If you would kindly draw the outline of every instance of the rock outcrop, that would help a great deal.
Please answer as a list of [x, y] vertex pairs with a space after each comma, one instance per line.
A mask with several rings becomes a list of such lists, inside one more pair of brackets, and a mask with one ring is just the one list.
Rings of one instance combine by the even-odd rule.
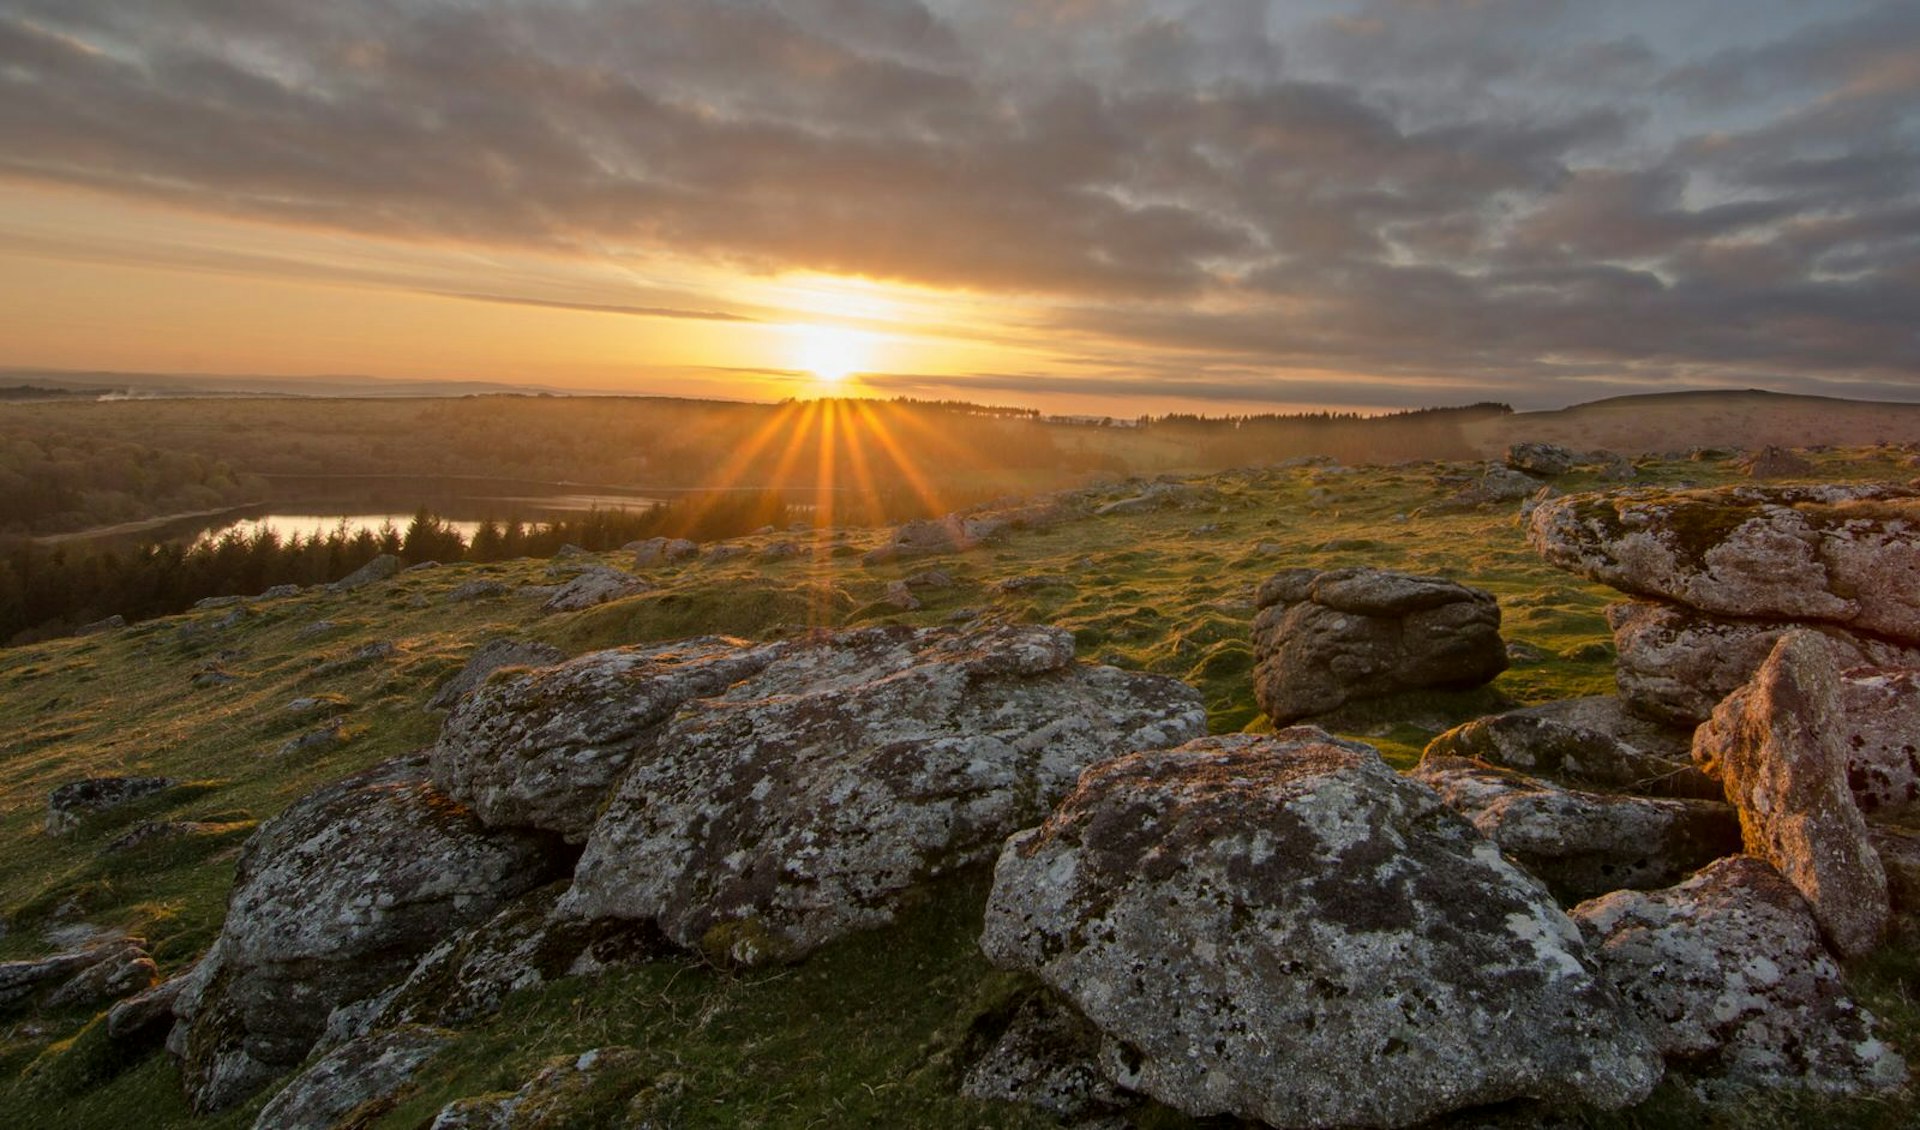
[[1425, 757], [1412, 778], [1434, 789], [1448, 806], [1468, 819], [1506, 854], [1569, 902], [1623, 889], [1644, 889], [1670, 885], [1716, 859], [1742, 851], [1739, 819], [1728, 805], [1714, 801], [1663, 799], [1572, 790], [1509, 770], [1467, 759]]
[[135, 938], [117, 938], [76, 950], [35, 959], [0, 962], [0, 1014], [38, 1007], [56, 1009], [72, 1007], [95, 1007], [148, 990], [157, 981], [157, 966], [145, 949], [145, 941]]
[[1920, 644], [1920, 491], [1888, 485], [1813, 485], [1677, 491], [1633, 490], [1571, 496], [1546, 502], [1532, 513], [1528, 539], [1549, 562], [1626, 592], [1656, 597], [1721, 616], [1834, 623], [1908, 644]]
[[566, 657], [564, 653], [551, 645], [535, 641], [497, 638], [488, 641], [474, 651], [462, 669], [443, 683], [427, 703], [428, 709], [448, 709], [464, 696], [485, 683], [494, 672], [509, 667], [543, 667], [562, 662]]
[[699, 555], [698, 543], [683, 538], [669, 538], [662, 536], [644, 540], [633, 545], [633, 567], [638, 568], [649, 568], [687, 560]]
[[1256, 700], [1277, 726], [1324, 714], [1348, 703], [1421, 688], [1465, 689], [1485, 684], [1506, 668], [1509, 659], [1499, 633], [1500, 610], [1492, 594], [1443, 579], [1368, 569], [1343, 569], [1331, 571], [1294, 570], [1271, 577], [1258, 590], [1253, 628]]
[[1903, 1057], [1877, 1037], [1874, 1017], [1851, 1000], [1804, 899], [1770, 864], [1746, 855], [1721, 860], [1678, 886], [1654, 892], [1621, 891], [1580, 905], [1571, 911], [1610, 979], [1633, 1008], [1671, 1066], [1708, 1099], [1737, 1088], [1788, 1087], [1844, 1094], [1898, 1087], [1908, 1076]]
[[958, 514], [950, 514], [940, 519], [916, 519], [898, 526], [888, 543], [865, 554], [862, 559], [864, 565], [873, 566], [895, 561], [965, 552], [980, 543]]
[[369, 1035], [337, 1048], [300, 1072], [267, 1103], [254, 1122], [254, 1130], [335, 1130], [340, 1127], [365, 1125], [390, 1109], [418, 1071], [454, 1039], [451, 1032], [416, 1026], [406, 1026]]
[[1553, 702], [1481, 718], [1440, 734], [1427, 745], [1422, 758], [1455, 757], [1475, 759], [1576, 784], [1666, 796], [1721, 799], [1721, 784], [1700, 772], [1690, 761], [1690, 730], [1662, 725], [1631, 714], [1622, 699], [1609, 695]]
[[1887, 878], [1848, 785], [1848, 755], [1832, 722], [1839, 714], [1840, 678], [1831, 650], [1817, 633], [1796, 631], [1783, 636], [1751, 682], [1726, 698], [1695, 734], [1693, 754], [1703, 770], [1722, 779], [1727, 797], [1739, 812], [1747, 851], [1774, 865], [1807, 900], [1833, 948], [1844, 957], [1863, 956], [1878, 945], [1889, 921]]
[[1904, 811], [1920, 800], [1920, 667], [1856, 667], [1840, 672], [1838, 712], [1827, 720], [1847, 755], [1847, 775], [1850, 791], [1863, 813], [1890, 815]]
[[1490, 463], [1486, 465], [1477, 478], [1463, 486], [1439, 505], [1442, 510], [1453, 510], [1518, 501], [1532, 496], [1543, 488], [1541, 480], [1504, 465]]
[[647, 1116], [645, 1095], [636, 1095], [652, 1083], [642, 1069], [646, 1057], [634, 1048], [616, 1047], [594, 1048], [580, 1054], [553, 1059], [515, 1092], [456, 1100], [441, 1110], [428, 1130], [515, 1130], [553, 1127], [656, 1126]]
[[1572, 450], [1560, 445], [1543, 442], [1523, 442], [1509, 446], [1505, 454], [1504, 464], [1513, 470], [1544, 478], [1549, 478], [1568, 473], [1579, 461], [1579, 456]]
[[570, 975], [580, 975], [655, 955], [666, 947], [639, 924], [617, 920], [589, 921], [555, 917], [552, 912], [563, 888], [557, 885], [532, 892], [504, 907], [491, 918], [443, 939], [423, 956], [404, 979], [358, 1015], [337, 1015], [328, 1026], [347, 1038], [404, 1024], [465, 1026], [496, 1012], [509, 993]]
[[646, 757], [636, 759], [591, 834], [562, 911], [573, 916], [653, 920], [676, 942], [742, 962], [794, 957], [849, 931], [887, 923], [903, 893], [919, 881], [992, 856], [1006, 835], [1041, 819], [1087, 764], [1124, 752], [1182, 741], [1205, 732], [1205, 710], [1197, 692], [1172, 679], [1074, 663], [1072, 636], [1061, 629], [1012, 626], [971, 630], [886, 628], [854, 630], [791, 643], [764, 670], [719, 695], [685, 704]]
[[539, 828], [560, 833], [576, 841], [584, 839], [613, 788], [635, 758], [651, 750], [662, 725], [688, 700], [720, 693], [739, 680], [759, 672], [780, 653], [780, 645], [754, 646], [726, 637], [700, 637], [666, 644], [634, 646], [590, 653], [557, 665], [500, 677], [461, 700], [446, 721], [431, 754], [435, 782], [452, 797], [467, 804], [488, 825]]
[[564, 860], [548, 837], [516, 832], [488, 832], [470, 811], [430, 785], [424, 756], [386, 763], [312, 793], [260, 827], [242, 851], [221, 935], [174, 1004], [183, 1026], [170, 1043], [182, 1058], [182, 1075], [192, 1106], [202, 1112], [224, 1108], [306, 1057], [333, 1009], [378, 992], [406, 975], [418, 957], [446, 934], [488, 917], [504, 902], [551, 879]]
[[1649, 601], [1632, 601], [1609, 606], [1605, 612], [1614, 634], [1617, 653], [1616, 679], [1621, 697], [1637, 713], [1678, 726], [1693, 726], [1705, 720], [1720, 701], [1750, 679], [1784, 633], [1794, 630], [1814, 630], [1826, 637], [1841, 668], [1860, 666], [1920, 666], [1920, 649], [1849, 632], [1830, 624], [1799, 624], [1788, 621], [1723, 618], [1678, 605]]
[[652, 584], [630, 573], [604, 566], [593, 566], [580, 571], [550, 596], [541, 608], [550, 613], [578, 611], [649, 590]]
[[981, 946], [997, 964], [1038, 974], [1104, 1034], [1100, 1065], [1109, 1078], [1195, 1115], [1230, 1114], [1292, 1126], [1404, 1126], [1454, 1109], [1526, 1096], [1618, 1107], [1643, 1098], [1661, 1076], [1658, 1056], [1596, 968], [1578, 932], [1541, 889], [1425, 787], [1397, 775], [1369, 748], [1299, 727], [1267, 737], [1237, 735], [1121, 757], [1095, 765], [1045, 825], [1011, 838], [999, 858]]

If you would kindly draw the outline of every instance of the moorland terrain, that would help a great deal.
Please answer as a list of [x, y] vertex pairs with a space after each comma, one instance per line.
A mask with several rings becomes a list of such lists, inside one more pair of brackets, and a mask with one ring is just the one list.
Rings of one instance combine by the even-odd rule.
[[[754, 640], [792, 638], [822, 627], [996, 622], [1057, 625], [1071, 632], [1080, 659], [1171, 676], [1199, 689], [1214, 734], [1266, 728], [1252, 694], [1254, 590], [1281, 569], [1368, 566], [1450, 577], [1496, 595], [1513, 664], [1486, 689], [1421, 695], [1383, 714], [1349, 713], [1337, 727], [1407, 769], [1437, 732], [1502, 706], [1612, 693], [1613, 643], [1601, 610], [1617, 594], [1548, 566], [1525, 542], [1516, 502], [1461, 503], [1481, 465], [1423, 460], [1376, 467], [1242, 458], [1242, 470], [1175, 476], [1177, 506], [1108, 506], [1141, 496], [1138, 480], [1092, 488], [1073, 520], [1019, 530], [966, 552], [928, 559], [862, 562], [891, 532], [852, 524], [810, 525], [743, 536], [678, 562], [637, 566], [629, 551], [424, 568], [347, 592], [320, 586], [0, 653], [0, 959], [24, 959], [102, 932], [140, 936], [166, 976], [187, 968], [219, 935], [239, 848], [259, 825], [317, 787], [434, 741], [442, 720], [426, 701], [488, 639], [543, 641], [565, 653], [714, 633]], [[991, 967], [977, 947], [986, 874], [978, 868], [941, 880], [894, 924], [827, 945], [798, 964], [740, 970], [690, 951], [516, 992], [497, 1016], [461, 1031], [374, 1126], [422, 1127], [452, 1098], [517, 1087], [546, 1062], [613, 1044], [633, 1049], [625, 1103], [643, 1076], [663, 1124], [694, 1126], [900, 1125], [954, 1127], [1055, 1125], [1036, 1110], [958, 1097], [954, 1082], [980, 1035], [1031, 989], [1027, 978]], [[156, 1047], [129, 1055], [105, 1039], [103, 1013], [76, 1008], [8, 1022], [0, 1042], [0, 1104], [31, 1125], [249, 1126], [268, 1094], [212, 1117], [191, 1116], [174, 1062]], [[1917, 1110], [1906, 1095], [1841, 1101], [1789, 1094], [1709, 1110], [1684, 1089], [1665, 1085], [1650, 1103], [1621, 1114], [1572, 1111], [1573, 1125], [1909, 1125]], [[1896, 1046], [1920, 1048], [1920, 964], [1899, 948], [1849, 969], [1850, 985]], [[63, 837], [44, 833], [48, 793], [81, 776], [160, 774], [187, 784], [85, 820]], [[1812, 453], [1808, 479], [1903, 482], [1914, 473], [1900, 447], [1848, 447]], [[589, 564], [638, 573], [652, 588], [579, 611], [543, 612], [554, 583]], [[1743, 480], [1734, 452], [1636, 460], [1639, 485], [1713, 485]], [[402, 407], [402, 412], [498, 414], [499, 430], [472, 450], [508, 441], [520, 403]], [[1725, 432], [1695, 431], [1675, 449], [1757, 434], [1729, 409]], [[1138, 1126], [1195, 1125], [1170, 1109], [1150, 1106], [1130, 1116]], [[168, 822], [189, 832], [125, 845], [125, 834], [146, 822]], [[1560, 490], [1607, 489], [1620, 484], [1578, 471], [1558, 481]], [[405, 451], [414, 419], [374, 442]], [[232, 444], [254, 442], [254, 427], [212, 427]], [[633, 459], [648, 459], [648, 436], [632, 436]], [[945, 578], [901, 585], [935, 567]]]

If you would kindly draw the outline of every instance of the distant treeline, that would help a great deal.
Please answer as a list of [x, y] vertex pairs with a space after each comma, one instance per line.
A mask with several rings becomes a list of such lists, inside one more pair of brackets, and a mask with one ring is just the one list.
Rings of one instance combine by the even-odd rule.
[[598, 552], [654, 536], [686, 537], [699, 541], [735, 536], [770, 525], [782, 527], [789, 521], [789, 508], [777, 494], [754, 492], [657, 506], [643, 511], [595, 510], [551, 522], [528, 524], [516, 520], [483, 522], [469, 541], [447, 522], [423, 510], [404, 529], [350, 531], [343, 525], [330, 532], [283, 539], [268, 529], [248, 536], [236, 530], [191, 544], [149, 544], [124, 553], [61, 546], [49, 550], [26, 542], [0, 553], [0, 638], [14, 645], [65, 635], [77, 628], [117, 615], [132, 621], [181, 612], [205, 597], [257, 594], [280, 584], [313, 585], [338, 581], [383, 553], [396, 555], [405, 563], [483, 561], [552, 556], [565, 544]]
[[1349, 423], [1362, 421], [1387, 427], [1409, 422], [1454, 421], [1512, 414], [1513, 408], [1506, 403], [1489, 401], [1463, 406], [1421, 408], [1374, 414], [1330, 411], [1211, 416], [1182, 413], [1172, 413], [1160, 416], [1141, 416], [1137, 422], [1139, 427], [1171, 426], [1206, 429], [1231, 430], [1269, 425]]

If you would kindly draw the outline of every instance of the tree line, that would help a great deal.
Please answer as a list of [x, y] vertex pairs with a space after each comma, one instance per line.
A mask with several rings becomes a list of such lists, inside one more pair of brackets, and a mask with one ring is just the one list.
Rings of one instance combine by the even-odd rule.
[[551, 557], [567, 544], [599, 552], [658, 535], [711, 541], [789, 522], [789, 507], [776, 492], [754, 492], [673, 502], [638, 511], [597, 509], [543, 523], [487, 520], [468, 538], [447, 521], [422, 509], [403, 531], [395, 528], [349, 530], [344, 523], [329, 532], [283, 538], [268, 528], [249, 534], [236, 529], [191, 543], [149, 543], [124, 553], [69, 544], [48, 548], [25, 541], [0, 553], [0, 640], [15, 645], [66, 635], [83, 626], [118, 615], [130, 622], [181, 612], [207, 597], [258, 594], [278, 585], [317, 585], [339, 580], [382, 554], [392, 554], [406, 564], [498, 561], [522, 557]]

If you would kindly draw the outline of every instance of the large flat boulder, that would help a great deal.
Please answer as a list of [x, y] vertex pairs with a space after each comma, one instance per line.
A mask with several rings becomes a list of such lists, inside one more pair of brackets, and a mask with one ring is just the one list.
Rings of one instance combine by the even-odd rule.
[[1693, 756], [1703, 770], [1722, 779], [1728, 799], [1739, 812], [1747, 851], [1774, 865], [1807, 900], [1833, 948], [1844, 957], [1861, 956], [1878, 946], [1889, 920], [1887, 879], [1848, 784], [1848, 753], [1834, 724], [1840, 713], [1840, 673], [1826, 641], [1816, 633], [1800, 631], [1785, 634], [1750, 682], [1725, 699], [1695, 734]]
[[1423, 751], [1423, 759], [1446, 757], [1470, 758], [1571, 783], [1657, 795], [1719, 799], [1722, 795], [1719, 783], [1699, 772], [1690, 759], [1691, 728], [1672, 727], [1634, 715], [1623, 700], [1611, 695], [1552, 702], [1480, 718], [1437, 735]]
[[764, 668], [778, 652], [778, 646], [755, 646], [726, 637], [700, 637], [666, 644], [626, 647], [590, 653], [554, 666], [499, 677], [457, 702], [432, 750], [433, 780], [451, 796], [469, 805], [488, 825], [542, 828], [582, 841], [629, 763], [650, 749], [664, 723], [688, 700], [717, 693]]
[[1397, 775], [1368, 747], [1298, 727], [1269, 736], [1234, 735], [1121, 757], [1093, 766], [1045, 825], [1009, 839], [996, 868], [981, 947], [996, 964], [1037, 974], [1103, 1033], [1100, 1067], [1114, 1080], [1194, 1115], [1229, 1114], [1289, 1126], [1404, 1126], [1459, 1108], [1524, 1097], [1621, 1107], [1645, 1096], [1661, 1075], [1658, 1055], [1598, 971], [1577, 930], [1540, 886], [1424, 786]]
[[391, 761], [310, 794], [258, 829], [241, 853], [221, 935], [173, 1006], [183, 1028], [170, 1043], [181, 1055], [183, 1081], [193, 1108], [204, 1113], [230, 1105], [305, 1058], [335, 1008], [371, 995], [404, 977], [417, 958], [444, 935], [490, 916], [502, 903], [551, 879], [565, 861], [552, 837], [515, 831], [489, 831], [473, 814], [429, 783], [424, 756]]
[[1749, 680], [1786, 631], [1814, 630], [1826, 637], [1840, 666], [1920, 666], [1920, 650], [1827, 624], [1804, 624], [1788, 621], [1727, 618], [1664, 602], [1632, 601], [1610, 605], [1605, 612], [1614, 634], [1617, 655], [1616, 678], [1620, 696], [1635, 713], [1676, 726], [1692, 727], [1705, 720], [1722, 699]]
[[1734, 809], [1718, 801], [1642, 797], [1575, 790], [1476, 760], [1428, 757], [1410, 777], [1434, 789], [1448, 806], [1468, 819], [1509, 857], [1545, 882], [1562, 900], [1575, 901], [1617, 890], [1668, 886], [1716, 859], [1742, 851], [1742, 831]]
[[1440, 578], [1358, 568], [1328, 571], [1292, 570], [1267, 579], [1258, 590], [1253, 631], [1256, 700], [1277, 726], [1328, 713], [1348, 703], [1424, 688], [1466, 689], [1487, 683], [1507, 667], [1507, 654], [1499, 633], [1500, 610], [1492, 594]]
[[1848, 996], [1837, 964], [1822, 943], [1819, 928], [1802, 896], [1770, 864], [1750, 856], [1734, 856], [1718, 862], [1678, 886], [1651, 892], [1622, 891], [1579, 905], [1571, 913], [1599, 957], [1602, 968], [1639, 1016], [1672, 1067], [1708, 1098], [1736, 1088], [1788, 1087], [1847, 1094], [1895, 1088], [1907, 1079], [1907, 1067], [1898, 1052], [1879, 1039], [1875, 1019]]
[[1623, 591], [1668, 600], [1718, 615], [1836, 623], [1905, 643], [1920, 643], [1920, 492], [1888, 483], [1796, 486], [1749, 486], [1695, 490], [1636, 489], [1575, 495], [1545, 502], [1531, 514], [1529, 541], [1550, 562]]
[[720, 695], [686, 704], [646, 757], [636, 759], [591, 835], [561, 911], [577, 916], [652, 919], [674, 941], [745, 962], [796, 956], [848, 931], [891, 922], [898, 899], [923, 879], [993, 856], [1004, 836], [1041, 820], [1087, 764], [1128, 751], [1186, 740], [1205, 732], [1205, 711], [1199, 694], [1176, 680], [1075, 663], [1072, 636], [1056, 628], [1009, 626], [967, 630], [887, 628], [855, 630], [795, 642], [759, 673]]

